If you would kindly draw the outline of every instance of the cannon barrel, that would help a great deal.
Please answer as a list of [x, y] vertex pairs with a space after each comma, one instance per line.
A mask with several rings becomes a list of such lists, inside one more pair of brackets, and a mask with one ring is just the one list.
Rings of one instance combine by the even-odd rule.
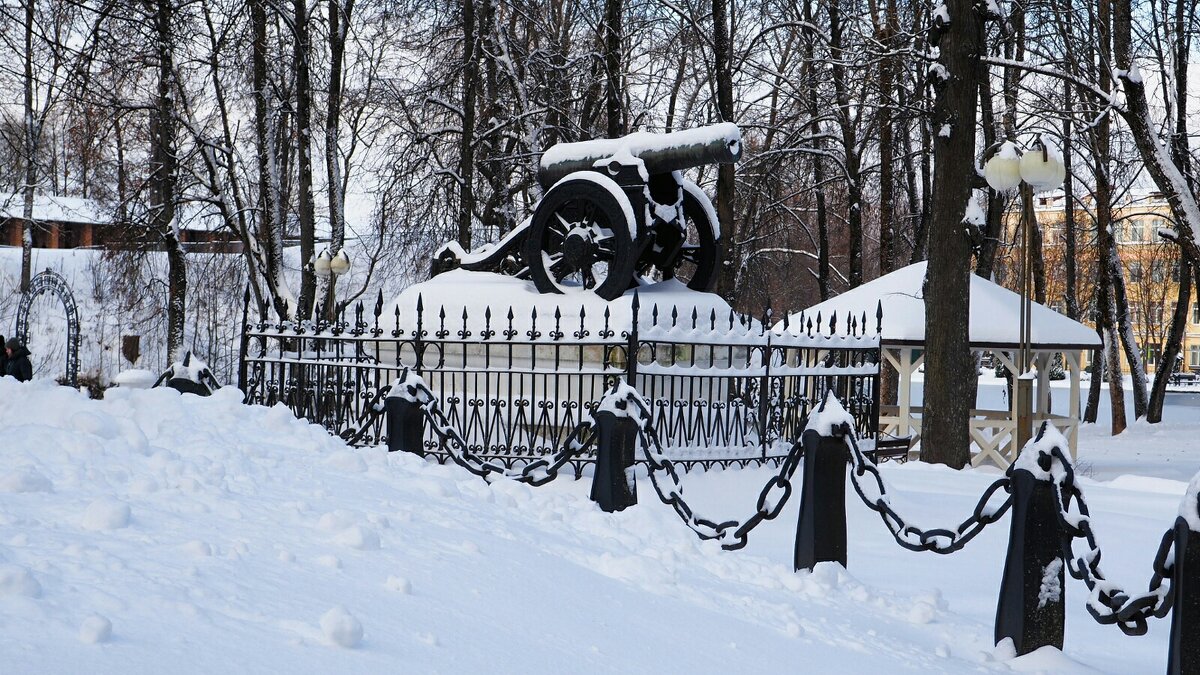
[[559, 180], [576, 171], [594, 169], [597, 163], [607, 164], [611, 161], [628, 164], [631, 157], [639, 159], [644, 163], [647, 174], [652, 175], [712, 164], [728, 164], [737, 162], [741, 153], [741, 131], [734, 123], [723, 123], [698, 128], [663, 134], [640, 132], [614, 139], [602, 139], [553, 145], [542, 154], [537, 179], [546, 190]]

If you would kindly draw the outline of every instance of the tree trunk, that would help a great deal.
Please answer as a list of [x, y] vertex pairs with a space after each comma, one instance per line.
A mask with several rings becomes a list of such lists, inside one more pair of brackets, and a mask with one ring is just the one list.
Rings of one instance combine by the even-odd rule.
[[820, 299], [824, 301], [830, 297], [829, 269], [830, 265], [828, 227], [826, 207], [824, 164], [822, 152], [824, 143], [820, 135], [821, 128], [819, 123], [820, 113], [817, 91], [818, 86], [817, 63], [815, 56], [815, 44], [818, 39], [813, 28], [813, 3], [817, 0], [805, 0], [803, 8], [805, 44], [808, 78], [806, 82], [810, 118], [814, 121], [814, 150], [811, 159], [814, 189], [818, 239], [817, 282]]
[[[339, 0], [328, 0], [328, 40], [330, 51], [330, 68], [327, 89], [327, 111], [325, 129], [325, 158], [331, 235], [330, 252], [335, 255], [343, 249], [345, 237], [345, 220], [343, 178], [339, 156], [340, 148], [339, 144], [343, 87], [342, 82], [342, 72], [347, 34], [355, 0], [345, 0], [344, 7]], [[337, 275], [331, 275], [326, 286], [326, 317], [332, 319], [339, 311], [336, 299]], [[470, 244], [468, 229], [467, 249]], [[472, 0], [465, 0], [466, 5]]]
[[[879, 207], [880, 234], [879, 255], [879, 276], [885, 275], [894, 269], [895, 211], [895, 169], [893, 128], [894, 82], [898, 64], [896, 58], [890, 54], [881, 59], [879, 67], [880, 88], [879, 131], [880, 176], [879, 181], [880, 198]], [[884, 29], [878, 40], [887, 49], [891, 50], [898, 30], [896, 0], [888, 0]]]
[[278, 180], [268, 103], [267, 62], [268, 58], [266, 0], [249, 0], [252, 36], [252, 81], [255, 115], [254, 125], [258, 179], [257, 237], [263, 250], [264, 263], [263, 274], [271, 294], [276, 313], [282, 318], [288, 317], [295, 308], [289, 307], [282, 275], [282, 224], [276, 216], [278, 209]]
[[[1176, 41], [1174, 55], [1175, 116], [1173, 133], [1171, 137], [1171, 159], [1178, 168], [1189, 188], [1189, 193], [1194, 195], [1194, 182], [1191, 170], [1191, 158], [1188, 137], [1189, 130], [1187, 109], [1188, 93], [1188, 59], [1191, 38], [1190, 23], [1195, 0], [1176, 0], [1173, 31]], [[1192, 298], [1191, 281], [1198, 261], [1188, 259], [1185, 249], [1181, 248], [1178, 258], [1179, 280], [1176, 303], [1167, 339], [1158, 364], [1148, 404], [1147, 419], [1151, 424], [1161, 422], [1167, 383], [1181, 357], [1183, 336], [1186, 330]]]
[[315, 258], [315, 207], [311, 145], [311, 119], [312, 89], [309, 64], [311, 52], [308, 6], [307, 0], [293, 0], [293, 21], [295, 40], [293, 55], [293, 66], [295, 73], [297, 136], [298, 203], [300, 234], [301, 286], [297, 312], [297, 318], [308, 318], [312, 316], [316, 290], [316, 279], [312, 265]]
[[1064, 303], [1067, 316], [1074, 320], [1080, 320], [1077, 285], [1077, 247], [1075, 209], [1073, 185], [1074, 172], [1072, 162], [1072, 118], [1073, 112], [1072, 87], [1070, 83], [1064, 83], [1064, 91], [1063, 146], [1062, 151], [1066, 174], [1063, 186], [1064, 196], [1064, 244], [1065, 248], [1064, 263]]
[[1146, 169], [1170, 206], [1175, 223], [1176, 239], [1190, 261], [1200, 261], [1200, 251], [1195, 240], [1195, 231], [1200, 225], [1200, 208], [1183, 169], [1173, 161], [1168, 152], [1158, 141], [1158, 126], [1152, 122], [1144, 85], [1140, 78], [1131, 78], [1128, 71], [1133, 67], [1131, 37], [1131, 11], [1130, 0], [1115, 0], [1114, 9], [1115, 18], [1113, 35], [1115, 63], [1120, 73], [1126, 101], [1122, 116], [1128, 126]]
[[968, 423], [971, 403], [975, 394], [975, 365], [968, 338], [969, 280], [971, 273], [971, 239], [964, 226], [965, 207], [971, 195], [975, 161], [975, 133], [979, 80], [983, 70], [979, 58], [983, 49], [983, 19], [971, 0], [949, 0], [946, 4], [951, 21], [941, 41], [939, 62], [951, 77], [939, 83], [934, 108], [934, 182], [930, 239], [938, 243], [929, 249], [929, 263], [924, 289], [926, 312], [926, 371], [921, 460], [960, 468], [970, 463]]
[[149, 185], [150, 193], [150, 225], [152, 230], [165, 244], [168, 262], [167, 337], [168, 364], [181, 360], [184, 341], [186, 288], [187, 284], [186, 259], [179, 237], [175, 216], [178, 170], [176, 131], [177, 120], [173, 91], [174, 65], [174, 39], [172, 27], [174, 8], [171, 0], [157, 0], [155, 7], [155, 46], [157, 61], [157, 84], [152, 124]]
[[[975, 268], [975, 274], [991, 281], [994, 271], [996, 255], [1004, 236], [1003, 228], [1006, 203], [1005, 195], [993, 190], [988, 190], [987, 207], [985, 217], [985, 222]], [[997, 142], [997, 126], [989, 77], [981, 77], [979, 94], [981, 127], [984, 135], [983, 147], [988, 148]]]
[[[734, 220], [734, 203], [736, 189], [734, 164], [723, 164], [718, 167], [715, 205], [725, 253], [721, 258], [721, 271], [718, 281], [718, 289], [721, 295], [731, 302], [736, 302], [736, 280], [741, 258], [738, 229]], [[712, 0], [714, 75], [717, 100], [717, 110], [722, 122], [735, 122], [732, 83], [732, 46], [730, 0]]]
[[603, 41], [605, 54], [607, 134], [609, 138], [616, 138], [625, 134], [622, 77], [622, 0], [605, 0], [604, 9]]
[[862, 184], [861, 179], [861, 161], [857, 145], [857, 137], [846, 80], [845, 56], [843, 49], [843, 31], [840, 0], [831, 0], [829, 4], [830, 52], [832, 78], [837, 106], [836, 117], [840, 130], [843, 149], [843, 167], [845, 173], [847, 204], [848, 266], [848, 282], [851, 289], [861, 285], [863, 280]]
[[1192, 269], [1185, 257], [1181, 253], [1178, 260], [1179, 276], [1176, 304], [1171, 321], [1168, 337], [1158, 363], [1148, 404], [1147, 421], [1153, 424], [1161, 421], [1167, 386], [1171, 374], [1175, 371], [1176, 361], [1181, 352], [1183, 339], [1188, 320], [1192, 294]]
[[476, 91], [478, 76], [478, 64], [476, 54], [475, 0], [462, 0], [463, 59], [462, 68], [462, 133], [460, 138], [458, 167], [459, 199], [457, 224], [458, 228], [458, 243], [466, 250], [470, 250], [472, 245], [472, 218], [475, 206], [475, 198], [473, 189], [474, 161]]
[[34, 0], [24, 0], [24, 79], [23, 83], [24, 105], [24, 176], [22, 188], [23, 203], [22, 244], [20, 289], [22, 293], [29, 291], [31, 277], [33, 233], [33, 212], [35, 189], [37, 178], [37, 150], [38, 132], [33, 104], [33, 50], [32, 45], [34, 26]]

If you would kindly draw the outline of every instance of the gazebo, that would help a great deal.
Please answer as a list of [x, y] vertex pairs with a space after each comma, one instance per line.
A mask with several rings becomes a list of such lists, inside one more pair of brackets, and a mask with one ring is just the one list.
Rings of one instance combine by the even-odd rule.
[[[923, 261], [898, 270], [804, 310], [804, 315], [875, 316], [878, 307], [883, 307], [881, 349], [883, 360], [894, 368], [899, 376], [896, 405], [880, 406], [879, 432], [920, 441], [923, 407], [913, 404], [913, 378], [924, 362], [925, 330], [924, 282], [927, 264]], [[1076, 452], [1080, 414], [1081, 354], [1102, 344], [1095, 330], [1037, 303], [1031, 303], [1031, 338], [1032, 362], [1036, 370], [1036, 392], [1033, 403], [1033, 428], [1048, 419], [1069, 439], [1072, 457]], [[970, 275], [969, 343], [974, 351], [988, 351], [1012, 373], [1016, 373], [1017, 352], [1020, 346], [1020, 295], [981, 277]], [[1015, 396], [1008, 396], [1008, 410], [973, 409], [969, 435], [977, 449], [972, 458], [974, 466], [989, 461], [1004, 468], [1017, 458], [1018, 448]], [[1067, 414], [1054, 414], [1051, 409], [1050, 370], [1056, 354], [1061, 354], [1070, 385]]]

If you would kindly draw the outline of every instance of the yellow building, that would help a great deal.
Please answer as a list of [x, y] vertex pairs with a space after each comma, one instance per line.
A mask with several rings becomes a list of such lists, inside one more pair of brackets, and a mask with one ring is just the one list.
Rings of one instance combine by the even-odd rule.
[[[1159, 230], [1171, 228], [1169, 206], [1159, 192], [1132, 192], [1114, 206], [1112, 229], [1121, 263], [1134, 333], [1147, 371], [1153, 373], [1166, 340], [1177, 300], [1179, 276], [1179, 247], [1159, 236]], [[1066, 248], [1064, 226], [1066, 212], [1062, 191], [1034, 197], [1035, 215], [1042, 232], [1046, 285], [1046, 304], [1057, 311], [1065, 313]], [[1094, 327], [1095, 305], [1095, 273], [1098, 256], [1093, 210], [1087, 198], [1075, 206], [1076, 254], [1076, 294], [1081, 322]], [[1017, 200], [1006, 217], [1007, 236], [997, 257], [996, 280], [1010, 289], [1019, 290], [1018, 228], [1021, 215]], [[1193, 290], [1182, 348], [1183, 369], [1200, 372], [1200, 305]], [[1129, 366], [1122, 354], [1122, 369], [1129, 373]]]

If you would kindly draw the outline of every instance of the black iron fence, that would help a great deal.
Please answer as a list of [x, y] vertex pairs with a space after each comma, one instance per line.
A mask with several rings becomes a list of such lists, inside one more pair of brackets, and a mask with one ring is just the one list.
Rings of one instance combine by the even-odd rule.
[[[813, 406], [830, 390], [847, 403], [861, 435], [873, 437], [878, 413], [879, 316], [857, 316], [808, 318], [771, 328], [767, 311], [761, 319], [712, 309], [643, 306], [637, 294], [622, 311], [557, 308], [549, 317], [532, 310], [485, 308], [481, 315], [430, 307], [419, 297], [411, 316], [403, 316], [399, 305], [385, 310], [381, 295], [370, 311], [360, 303], [333, 323], [246, 321], [238, 382], [249, 403], [287, 405], [297, 416], [312, 421], [360, 446], [386, 443], [387, 429], [380, 414], [389, 386], [409, 368], [422, 377], [437, 400], [438, 408], [473, 453], [515, 468], [558, 451], [574, 429], [591, 414], [613, 382], [623, 377], [646, 396], [655, 430], [667, 454], [689, 467], [779, 463], [786, 455]], [[425, 452], [445, 462], [444, 440], [428, 428], [422, 440]], [[572, 462], [577, 475], [590, 456]]]

